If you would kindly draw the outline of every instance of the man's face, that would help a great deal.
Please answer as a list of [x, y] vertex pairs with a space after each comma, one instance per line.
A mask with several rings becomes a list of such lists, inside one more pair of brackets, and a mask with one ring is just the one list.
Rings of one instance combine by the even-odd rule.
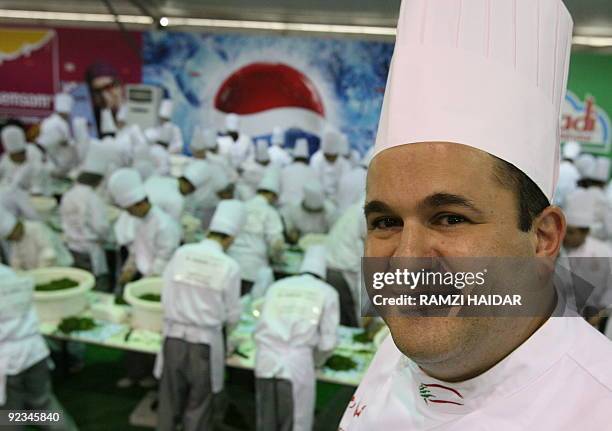
[[131, 215], [138, 218], [143, 218], [148, 214], [150, 207], [149, 201], [145, 199], [145, 200], [130, 206], [131, 207], [126, 208], [127, 212]]
[[188, 180], [184, 178], [180, 178], [179, 181], [179, 188], [180, 192], [183, 196], [188, 195], [194, 192], [195, 191], [195, 187]]
[[[519, 230], [518, 205], [513, 191], [502, 186], [494, 176], [495, 159], [486, 153], [467, 146], [445, 143], [421, 143], [395, 147], [381, 153], [373, 161], [368, 172], [366, 207], [368, 231], [365, 248], [365, 257], [458, 257], [535, 256], [533, 234]], [[443, 362], [463, 354], [486, 336], [491, 336], [493, 322], [491, 317], [440, 317], [434, 318], [412, 317], [387, 317], [387, 321], [396, 344], [404, 354], [421, 364]]]
[[23, 164], [27, 159], [26, 151], [18, 151], [20, 152], [10, 153], [9, 156], [12, 162], [16, 164]]
[[566, 232], [563, 244], [566, 249], [574, 249], [579, 247], [583, 245], [589, 233], [589, 228], [585, 228], [572, 226], [568, 226]]

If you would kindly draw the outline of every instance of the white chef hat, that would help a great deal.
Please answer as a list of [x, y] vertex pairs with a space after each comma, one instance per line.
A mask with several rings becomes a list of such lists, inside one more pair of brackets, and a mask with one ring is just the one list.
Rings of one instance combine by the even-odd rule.
[[109, 169], [110, 161], [107, 150], [104, 148], [105, 146], [101, 141], [92, 141], [88, 148], [86, 156], [81, 170], [84, 172], [92, 173], [104, 176]]
[[75, 138], [77, 142], [84, 142], [88, 140], [89, 136], [88, 123], [86, 118], [79, 116], [72, 119], [72, 127]]
[[394, 53], [389, 73], [376, 142], [376, 154], [391, 147], [420, 142], [452, 142], [474, 147], [511, 163], [533, 180], [551, 201], [556, 185], [559, 166], [559, 127], [560, 109], [566, 89], [572, 33], [572, 18], [561, 0], [470, 1], [452, 0], [413, 0], [402, 2]]
[[610, 166], [610, 160], [608, 157], [600, 156], [595, 158], [595, 163], [589, 177], [591, 179], [600, 181], [607, 182], [609, 178]]
[[274, 167], [271, 167], [266, 170], [264, 175], [258, 186], [258, 190], [263, 190], [272, 192], [279, 196], [280, 192], [280, 175], [279, 170]]
[[308, 247], [305, 253], [300, 269], [300, 273], [311, 273], [316, 275], [323, 279], [327, 278], [326, 277], [326, 248], [322, 245], [313, 245]]
[[168, 120], [171, 119], [173, 111], [173, 103], [171, 99], [166, 99], [162, 100], [160, 105], [158, 114], [160, 118]]
[[562, 155], [564, 159], [574, 160], [580, 155], [581, 151], [581, 143], [574, 141], [569, 141], [564, 144], [562, 151]]
[[17, 224], [17, 220], [15, 216], [7, 210], [4, 207], [0, 206], [0, 238], [5, 238], [11, 234]]
[[216, 130], [212, 129], [205, 129], [202, 134], [203, 134], [204, 144], [205, 142], [206, 149], [213, 150], [217, 147], [217, 134]]
[[304, 158], [308, 159], [309, 157], [309, 151], [308, 140], [304, 138], [301, 138], [296, 140], [294, 149], [293, 150], [293, 157], [296, 158]]
[[116, 120], [125, 123], [127, 120], [128, 108], [127, 104], [122, 104], [118, 111], [116, 115]]
[[588, 153], [584, 153], [579, 155], [576, 159], [574, 163], [580, 174], [581, 178], [590, 178], [591, 174], [594, 170], [596, 162], [595, 158], [592, 154]]
[[270, 159], [268, 149], [268, 144], [266, 140], [262, 139], [258, 139], [256, 142], [255, 160], [259, 162], [268, 162]]
[[308, 209], [317, 211], [323, 208], [325, 197], [323, 189], [321, 185], [318, 181], [314, 181], [308, 182], [303, 186], [303, 202], [304, 206]]
[[73, 99], [71, 95], [64, 93], [57, 93], [54, 98], [54, 108], [56, 112], [64, 114], [70, 114], [72, 110], [73, 104]]
[[112, 111], [109, 109], [104, 109], [101, 113], [100, 122], [101, 120], [101, 126], [100, 128], [101, 134], [114, 134], [118, 131], [113, 117]]
[[213, 191], [216, 193], [226, 189], [231, 183], [231, 181], [227, 173], [223, 169], [219, 169], [215, 174], [212, 181]]
[[39, 136], [37, 138], [37, 142], [43, 147], [48, 150], [52, 150], [56, 146], [65, 141], [69, 138], [66, 131], [63, 126], [59, 123], [53, 121], [51, 122], [43, 122]]
[[566, 198], [564, 204], [564, 211], [568, 226], [579, 227], [591, 227], [595, 222], [596, 202], [594, 194], [583, 188], [578, 188], [569, 194]]
[[1, 133], [2, 143], [7, 152], [12, 154], [21, 152], [26, 150], [26, 139], [24, 131], [20, 127], [12, 125], [8, 125], [3, 128]]
[[282, 128], [280, 127], [274, 127], [273, 130], [271, 139], [271, 143], [278, 146], [282, 147], [284, 145], [285, 139], [285, 134]]
[[343, 143], [342, 134], [334, 129], [329, 128], [324, 131], [321, 142], [321, 148], [324, 154], [336, 155], [341, 154]]
[[226, 116], [225, 120], [226, 130], [232, 132], [238, 132], [239, 128], [239, 117], [237, 114], [231, 113]]
[[163, 143], [168, 144], [171, 142], [173, 135], [174, 131], [173, 124], [169, 123], [164, 123], [159, 130], [158, 141]]
[[192, 138], [190, 144], [190, 149], [193, 151], [201, 151], [206, 149], [206, 145], [204, 139], [204, 138], [201, 127], [200, 126], [196, 126], [193, 131]]
[[127, 208], [145, 199], [147, 195], [141, 178], [137, 170], [130, 168], [121, 168], [113, 173], [109, 180], [108, 187], [112, 197], [116, 204], [122, 208]]
[[186, 179], [197, 189], [204, 185], [210, 178], [210, 174], [209, 165], [205, 161], [201, 160], [196, 160], [188, 164], [182, 176]]
[[246, 221], [246, 210], [243, 202], [232, 199], [227, 200], [222, 200], [217, 206], [209, 227], [209, 231], [220, 233], [235, 237], [240, 233], [241, 228]]

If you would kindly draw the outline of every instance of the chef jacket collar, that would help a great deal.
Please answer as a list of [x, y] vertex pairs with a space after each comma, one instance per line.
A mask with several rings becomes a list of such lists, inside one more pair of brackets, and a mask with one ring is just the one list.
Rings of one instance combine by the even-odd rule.
[[[466, 381], [455, 383], [444, 382], [427, 375], [410, 359], [402, 355], [393, 374], [392, 380], [403, 381], [410, 381], [416, 394], [417, 410], [426, 417], [438, 414], [464, 415], [481, 408], [486, 404], [509, 396], [533, 382], [540, 376], [547, 372], [564, 354], [572, 344], [574, 337], [568, 319], [580, 317], [551, 317], [527, 340], [499, 363], [481, 375]], [[406, 379], [405, 373], [411, 374], [412, 379]]]
[[223, 248], [221, 244], [217, 241], [208, 238], [204, 238], [200, 243], [201, 244], [214, 249], [216, 251], [223, 252]]

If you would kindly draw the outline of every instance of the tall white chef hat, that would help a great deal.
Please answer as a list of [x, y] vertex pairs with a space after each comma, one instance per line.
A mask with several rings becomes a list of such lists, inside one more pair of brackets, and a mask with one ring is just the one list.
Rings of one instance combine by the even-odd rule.
[[559, 127], [560, 109], [566, 89], [573, 22], [561, 0], [470, 1], [454, 0], [412, 0], [402, 2], [395, 48], [387, 83], [376, 143], [376, 154], [392, 147], [419, 142], [452, 142], [474, 147], [511, 163], [533, 180], [550, 200], [555, 190], [559, 166]]
[[311, 273], [316, 275], [323, 279], [327, 278], [326, 277], [326, 248], [322, 245], [313, 245], [308, 247], [305, 253], [300, 269], [300, 273]]
[[72, 110], [73, 104], [73, 99], [71, 95], [64, 93], [57, 93], [54, 98], [54, 108], [56, 112], [64, 114], [70, 114]]
[[610, 168], [610, 159], [604, 156], [600, 156], [595, 158], [595, 163], [591, 172], [589, 176], [590, 179], [596, 180], [604, 182], [607, 182], [609, 178]]
[[331, 128], [327, 128], [323, 133], [321, 141], [321, 148], [324, 154], [336, 155], [341, 154], [343, 144], [342, 137], [341, 133]]
[[318, 181], [307, 182], [303, 187], [303, 203], [306, 208], [310, 210], [317, 211], [323, 208], [325, 199], [324, 191], [321, 185]]
[[271, 143], [274, 145], [282, 147], [284, 145], [285, 139], [285, 134], [284, 130], [280, 127], [274, 127], [273, 130], [271, 139]]
[[574, 163], [580, 174], [582, 179], [589, 178], [591, 174], [594, 170], [596, 162], [595, 157], [591, 154], [587, 153], [583, 153], [578, 156]]
[[145, 199], [147, 195], [141, 178], [137, 170], [130, 168], [121, 168], [113, 173], [109, 180], [108, 186], [112, 197], [116, 204], [122, 208], [127, 208]]
[[171, 99], [165, 99], [161, 101], [158, 114], [160, 118], [168, 120], [171, 119], [173, 111], [173, 103]]
[[246, 210], [243, 202], [232, 199], [227, 200], [223, 200], [219, 203], [211, 220], [209, 231], [220, 233], [235, 237], [239, 234], [242, 227], [246, 221]]
[[263, 139], [258, 139], [256, 142], [255, 156], [255, 160], [259, 162], [267, 162], [270, 160], [267, 141]]
[[85, 142], [89, 140], [89, 136], [88, 123], [86, 118], [79, 116], [72, 119], [72, 127], [75, 138], [77, 142]]
[[65, 127], [60, 123], [55, 121], [51, 121], [47, 122], [46, 120], [42, 123], [39, 136], [37, 138], [37, 142], [43, 147], [48, 150], [52, 150], [56, 146], [65, 141], [69, 139], [68, 132]]
[[92, 173], [103, 176], [108, 172], [110, 164], [110, 158], [104, 144], [101, 142], [96, 140], [91, 142], [88, 148], [86, 156], [81, 170], [84, 172]]
[[109, 109], [104, 109], [101, 113], [100, 122], [101, 120], [101, 125], [100, 130], [102, 134], [114, 134], [118, 131], [113, 117], [112, 111]]
[[193, 131], [192, 138], [190, 144], [190, 149], [193, 151], [201, 151], [206, 149], [206, 145], [204, 139], [203, 132], [200, 126], [196, 126]]
[[575, 227], [591, 227], [595, 222], [596, 202], [594, 194], [583, 188], [578, 188], [569, 194], [566, 198], [564, 204], [564, 211], [568, 225]]
[[225, 120], [226, 130], [232, 132], [238, 132], [239, 130], [239, 117], [237, 114], [231, 113], [226, 116]]
[[296, 158], [304, 158], [308, 159], [309, 157], [309, 151], [308, 140], [304, 138], [301, 138], [296, 140], [294, 149], [293, 150], [293, 157]]
[[1, 133], [2, 143], [7, 152], [12, 154], [21, 152], [26, 150], [26, 139], [24, 131], [20, 127], [12, 125], [8, 125], [3, 128]]
[[15, 227], [18, 221], [14, 215], [4, 208], [5, 207], [0, 206], [0, 238], [5, 238], [11, 234]]
[[258, 190], [263, 190], [272, 192], [279, 196], [280, 192], [280, 174], [279, 170], [274, 167], [271, 167], [266, 170], [264, 175], [258, 186]]
[[196, 160], [188, 164], [182, 176], [186, 179], [197, 189], [203, 186], [210, 178], [210, 171], [208, 163], [202, 160]]
[[564, 144], [562, 151], [562, 155], [564, 159], [574, 160], [580, 155], [581, 151], [581, 143], [574, 141], [569, 141]]
[[124, 124], [127, 120], [128, 111], [128, 107], [127, 104], [122, 104], [118, 111], [116, 115], [116, 120], [119, 122], [123, 122]]
[[217, 147], [217, 134], [216, 130], [212, 129], [205, 129], [203, 132], [204, 144], [205, 142], [206, 149], [213, 150]]

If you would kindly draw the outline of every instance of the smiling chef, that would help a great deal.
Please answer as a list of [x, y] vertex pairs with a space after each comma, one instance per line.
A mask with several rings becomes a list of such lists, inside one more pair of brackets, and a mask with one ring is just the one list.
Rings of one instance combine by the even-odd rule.
[[[561, 209], [551, 205], [559, 170], [559, 115], [566, 88], [573, 21], [561, 0], [404, 0], [401, 8], [395, 50], [388, 79], [373, 161], [368, 172], [365, 212], [368, 228], [365, 257], [519, 256], [556, 260], [567, 226]], [[557, 299], [551, 288], [551, 311], [530, 318], [456, 317], [385, 317], [392, 335], [383, 343], [346, 410], [338, 429], [346, 431], [371, 430], [609, 430], [612, 407], [612, 344], [580, 317], [550, 317]]]

